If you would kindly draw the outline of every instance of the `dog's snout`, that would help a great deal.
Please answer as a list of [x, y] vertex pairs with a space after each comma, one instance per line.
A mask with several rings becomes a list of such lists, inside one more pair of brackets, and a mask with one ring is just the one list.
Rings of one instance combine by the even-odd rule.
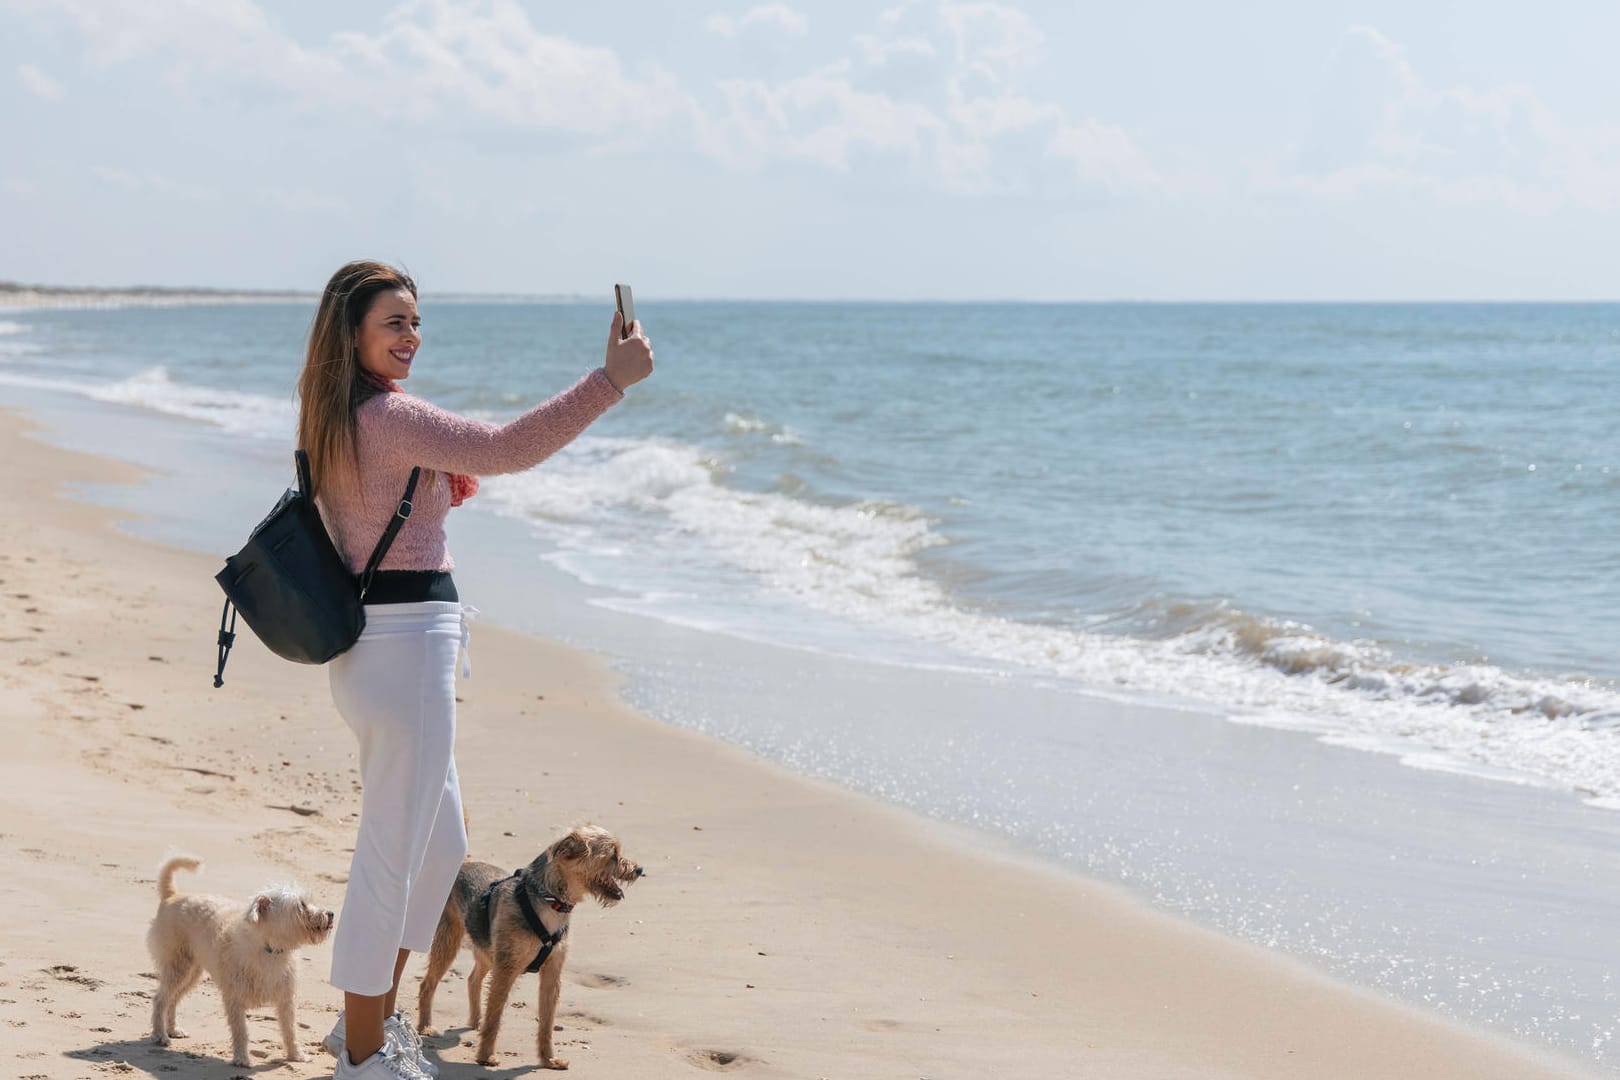
[[635, 878], [639, 879], [645, 876], [645, 872], [644, 868], [638, 865], [635, 871]]

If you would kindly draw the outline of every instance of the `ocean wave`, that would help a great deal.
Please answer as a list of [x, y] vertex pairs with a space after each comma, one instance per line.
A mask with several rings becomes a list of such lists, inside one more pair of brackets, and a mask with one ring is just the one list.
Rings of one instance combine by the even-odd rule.
[[0, 335], [8, 335], [22, 333], [29, 328], [24, 324], [12, 321], [0, 320]]
[[773, 442], [786, 445], [802, 445], [802, 437], [792, 429], [783, 425], [776, 425], [752, 415], [740, 414], [736, 412], [727, 412], [722, 420], [727, 434], [740, 435], [759, 435], [768, 438]]
[[122, 380], [110, 382], [62, 378], [0, 371], [0, 384], [74, 394], [102, 402], [139, 407], [169, 415], [210, 423], [232, 434], [269, 439], [288, 439], [296, 423], [296, 407], [291, 399], [282, 402], [268, 396], [173, 381], [167, 369], [159, 365]]
[[[930, 643], [983, 665], [1059, 678], [1082, 689], [1205, 703], [1241, 722], [1307, 730], [1342, 745], [1396, 754], [1411, 765], [1574, 790], [1602, 806], [1620, 798], [1620, 687], [1602, 681], [1515, 674], [1484, 664], [1404, 664], [1376, 643], [1330, 639], [1297, 622], [1259, 618], [1218, 604], [1164, 604], [1151, 631], [1139, 622], [1126, 634], [1022, 621], [974, 610], [921, 568], [919, 553], [947, 543], [927, 514], [913, 505], [869, 501], [832, 504], [805, 499], [796, 485], [752, 493], [727, 486], [725, 462], [694, 446], [666, 441], [586, 437], [535, 472], [491, 480], [485, 488], [497, 511], [545, 524], [547, 538], [581, 555], [611, 553], [614, 568], [597, 579], [645, 595], [635, 609], [679, 621], [702, 602], [705, 626], [730, 618], [732, 629], [795, 643], [791, 616], [748, 625], [746, 586], [790, 612], [807, 608], [911, 641]], [[623, 553], [658, 552], [641, 581]], [[720, 609], [700, 595], [705, 574], [728, 598]], [[685, 591], [667, 589], [675, 573], [694, 586]], [[563, 562], [588, 578], [587, 557]]]
[[828, 506], [777, 492], [747, 492], [724, 486], [725, 464], [699, 448], [670, 441], [584, 437], [541, 470], [487, 481], [487, 493], [510, 515], [556, 522], [590, 523], [598, 529], [615, 514], [635, 514], [626, 531], [654, 528], [661, 546], [677, 541], [754, 575], [764, 586], [802, 601], [856, 615], [872, 602], [929, 606], [945, 599], [938, 587], [916, 575], [912, 555], [944, 540], [930, 532], [927, 516], [914, 507], [874, 500]]

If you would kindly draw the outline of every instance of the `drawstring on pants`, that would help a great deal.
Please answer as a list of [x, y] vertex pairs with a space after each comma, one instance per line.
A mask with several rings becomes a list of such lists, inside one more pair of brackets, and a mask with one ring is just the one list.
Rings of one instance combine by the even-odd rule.
[[470, 605], [462, 605], [461, 616], [461, 635], [462, 675], [463, 679], [471, 677], [470, 622], [479, 615], [479, 609]]

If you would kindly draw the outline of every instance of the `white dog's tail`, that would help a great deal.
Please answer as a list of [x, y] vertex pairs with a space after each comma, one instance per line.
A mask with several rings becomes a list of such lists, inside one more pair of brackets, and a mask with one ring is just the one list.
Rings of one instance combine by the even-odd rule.
[[196, 871], [202, 864], [199, 859], [188, 856], [176, 856], [167, 860], [161, 867], [158, 877], [158, 889], [160, 902], [172, 898], [177, 892], [173, 883], [174, 874], [178, 870]]

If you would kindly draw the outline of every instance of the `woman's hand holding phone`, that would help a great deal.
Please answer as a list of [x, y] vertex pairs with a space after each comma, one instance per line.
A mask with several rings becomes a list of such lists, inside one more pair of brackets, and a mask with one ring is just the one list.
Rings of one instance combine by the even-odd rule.
[[624, 316], [616, 311], [613, 319], [603, 367], [610, 381], [622, 392], [635, 383], [647, 378], [653, 371], [653, 352], [650, 342], [642, 332], [639, 321], [633, 321], [629, 324], [627, 337]]

